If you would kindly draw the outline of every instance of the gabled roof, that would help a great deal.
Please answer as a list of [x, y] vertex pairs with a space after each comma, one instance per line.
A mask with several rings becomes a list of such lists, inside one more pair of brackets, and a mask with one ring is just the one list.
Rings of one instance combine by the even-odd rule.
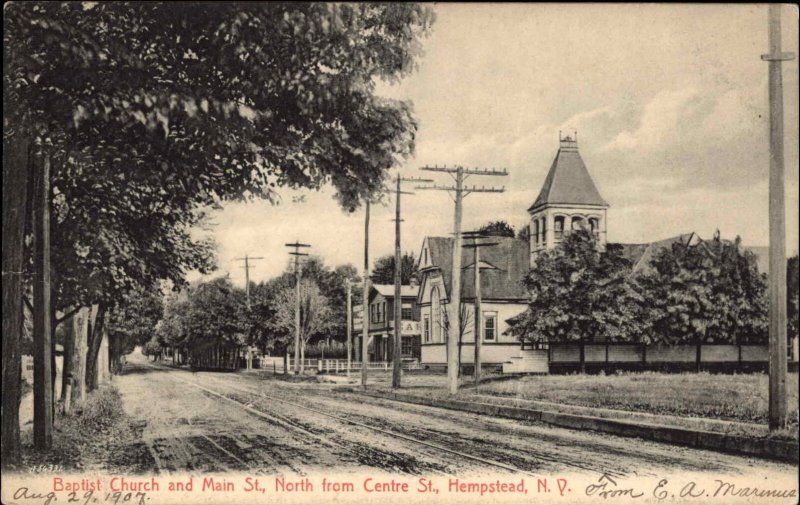
[[[526, 241], [511, 237], [491, 237], [493, 242], [499, 242], [496, 246], [480, 248], [481, 280], [481, 294], [483, 299], [510, 300], [526, 300], [527, 294], [522, 282], [529, 270], [528, 246]], [[451, 291], [452, 273], [452, 251], [454, 239], [445, 237], [426, 237], [433, 266], [422, 271], [436, 270], [441, 273], [448, 296]], [[462, 248], [462, 258], [461, 295], [462, 299], [474, 299], [474, 290], [473, 249]]]
[[679, 242], [685, 246], [694, 246], [703, 242], [696, 233], [692, 232], [645, 244], [619, 244], [623, 246], [623, 255], [632, 262], [632, 273], [639, 273], [649, 270], [651, 260], [656, 256], [658, 252], [666, 248], [671, 248], [673, 244]]
[[[632, 262], [632, 273], [642, 273], [647, 272], [651, 269], [650, 262], [660, 251], [667, 248], [671, 248], [673, 244], [680, 243], [686, 247], [702, 246], [708, 248], [707, 244], [696, 232], [692, 232], [646, 244], [620, 244], [623, 248], [623, 255]], [[769, 248], [761, 246], [743, 246], [744, 249], [753, 253], [755, 257], [759, 272], [768, 274], [769, 270], [768, 253]]]
[[[389, 285], [379, 284], [372, 284], [371, 287], [375, 289], [378, 293], [386, 298], [394, 298], [395, 286], [390, 284]], [[401, 285], [401, 298], [408, 297], [416, 297], [418, 294], [419, 286], [405, 285]]]
[[569, 204], [592, 205], [604, 207], [608, 207], [607, 203], [600, 195], [578, 151], [577, 142], [568, 137], [561, 140], [561, 144], [545, 180], [544, 184], [537, 198], [528, 210], [531, 211], [541, 206], [549, 204]]

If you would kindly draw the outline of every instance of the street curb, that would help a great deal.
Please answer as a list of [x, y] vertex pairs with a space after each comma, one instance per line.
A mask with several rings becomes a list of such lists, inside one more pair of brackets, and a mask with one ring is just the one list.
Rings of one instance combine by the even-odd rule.
[[627, 437], [635, 437], [659, 442], [736, 454], [796, 463], [799, 446], [797, 442], [772, 439], [747, 437], [714, 432], [596, 417], [578, 415], [484, 403], [458, 400], [428, 398], [393, 392], [389, 393], [361, 392], [367, 396], [479, 414], [528, 421], [535, 421], [566, 428], [597, 431]]

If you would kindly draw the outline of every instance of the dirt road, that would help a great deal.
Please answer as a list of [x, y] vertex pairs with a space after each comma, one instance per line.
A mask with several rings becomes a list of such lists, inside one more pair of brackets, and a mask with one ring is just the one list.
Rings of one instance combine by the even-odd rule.
[[396, 474], [418, 475], [513, 474], [552, 474], [560, 472], [636, 476], [655, 476], [662, 472], [690, 471], [737, 475], [760, 471], [795, 473], [796, 469], [788, 465], [602, 434], [570, 430], [365, 397], [333, 385], [286, 382], [252, 374], [196, 372], [153, 366], [141, 360], [130, 360], [124, 374], [115, 379], [127, 412], [142, 428], [143, 459], [136, 466], [156, 472], [248, 472], [254, 474], [287, 474], [306, 475], [318, 469], [334, 469], [338, 472], [384, 471]]

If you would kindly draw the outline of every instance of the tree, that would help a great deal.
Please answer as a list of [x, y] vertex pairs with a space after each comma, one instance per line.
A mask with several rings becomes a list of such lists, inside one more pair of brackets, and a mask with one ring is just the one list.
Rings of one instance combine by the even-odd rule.
[[506, 333], [533, 343], [570, 342], [581, 343], [581, 366], [584, 366], [583, 343], [589, 341], [641, 341], [646, 339], [647, 321], [642, 318], [641, 296], [630, 283], [631, 263], [623, 257], [621, 247], [609, 244], [601, 253], [592, 234], [584, 230], [570, 232], [556, 248], [540, 254], [524, 282], [530, 298], [526, 312], [508, 320], [509, 328]]
[[[373, 283], [378, 284], [387, 284], [394, 285], [395, 265], [395, 259], [394, 255], [386, 255], [376, 259], [370, 277]], [[411, 283], [411, 280], [415, 278], [416, 266], [416, 261], [413, 253], [403, 253], [401, 260], [401, 284], [406, 285]]]
[[[462, 369], [462, 351], [465, 335], [471, 334], [473, 331], [473, 310], [466, 304], [460, 303], [459, 311], [460, 313], [457, 345], [458, 349], [458, 377], [461, 377]], [[443, 335], [448, 335], [450, 322], [446, 310], [443, 315], [442, 328]]]
[[118, 367], [121, 356], [129, 353], [137, 346], [141, 346], [149, 342], [155, 331], [156, 325], [163, 315], [163, 295], [158, 286], [152, 286], [148, 289], [139, 289], [128, 294], [123, 300], [109, 315], [107, 330], [109, 341], [110, 365]]
[[791, 339], [798, 336], [798, 314], [800, 306], [800, 265], [797, 254], [788, 259], [787, 266], [787, 333]]
[[[53, 206], [58, 225], [53, 238], [56, 309], [99, 304], [102, 315], [137, 286], [166, 278], [180, 286], [186, 269], [208, 267], [208, 248], [190, 239], [189, 228], [202, 220], [202, 208], [230, 198], [274, 197], [277, 186], [317, 188], [331, 182], [343, 206], [352, 211], [361, 199], [380, 190], [389, 167], [412, 152], [415, 125], [408, 103], [383, 99], [374, 93], [376, 80], [398, 80], [414, 70], [421, 42], [434, 20], [430, 9], [413, 4], [278, 4], [262, 5], [224, 4], [179, 6], [163, 3], [19, 3], [6, 8], [4, 45], [4, 146], [20, 154], [7, 174], [23, 174], [31, 159], [29, 147], [34, 141], [46, 144], [45, 156], [54, 159]], [[3, 409], [4, 462], [18, 460], [18, 435], [13, 408]], [[18, 333], [4, 330], [4, 372], [13, 375]], [[23, 214], [25, 200], [4, 198], [4, 216]], [[3, 396], [7, 403], [18, 404], [19, 391], [4, 379]], [[16, 240], [3, 264], [5, 273], [24, 247]], [[89, 351], [95, 354], [105, 317], [98, 317]], [[18, 310], [17, 295], [7, 296], [3, 298]], [[17, 328], [13, 311], [9, 325]]]
[[505, 221], [501, 220], [496, 221], [492, 221], [482, 226], [478, 231], [483, 234], [489, 236], [509, 237], [513, 238], [516, 234], [514, 228]]
[[653, 339], [662, 344], [743, 343], [766, 343], [767, 321], [766, 288], [765, 277], [759, 273], [754, 255], [743, 249], [739, 238], [732, 242], [722, 240], [717, 233], [713, 239], [690, 247], [677, 242], [670, 248], [662, 249], [651, 261], [651, 269], [637, 279], [648, 308], [648, 318], [651, 322]]
[[[305, 358], [305, 347], [314, 336], [326, 330], [331, 325], [331, 312], [328, 300], [321, 292], [319, 288], [312, 280], [301, 280], [300, 309], [300, 351], [301, 361]], [[294, 287], [287, 287], [281, 291], [275, 301], [275, 310], [274, 327], [281, 335], [293, 336], [296, 328], [295, 316], [297, 304], [296, 291]], [[299, 370], [303, 371], [303, 360]]]

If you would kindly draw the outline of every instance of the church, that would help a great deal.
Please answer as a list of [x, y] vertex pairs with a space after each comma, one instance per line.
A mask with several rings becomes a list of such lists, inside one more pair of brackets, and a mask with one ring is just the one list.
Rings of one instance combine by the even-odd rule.
[[[579, 151], [577, 134], [559, 137], [558, 149], [537, 197], [527, 210], [529, 217], [527, 238], [491, 236], [492, 247], [481, 247], [479, 260], [476, 265], [474, 248], [463, 247], [461, 253], [461, 326], [457, 331], [461, 367], [469, 374], [473, 364], [476, 337], [481, 339], [481, 362], [484, 367], [509, 373], [540, 373], [569, 368], [579, 352], [562, 344], [527, 348], [514, 336], [506, 335], [507, 321], [527, 310], [527, 292], [522, 282], [542, 252], [556, 247], [573, 230], [586, 230], [592, 232], [601, 251], [607, 246], [607, 212], [609, 205], [599, 192]], [[416, 283], [410, 286], [403, 286], [403, 306], [402, 359], [407, 366], [440, 369], [446, 368], [452, 280], [454, 238], [431, 236], [423, 238], [418, 257]], [[369, 357], [370, 361], [387, 362], [392, 359], [392, 326], [393, 286], [372, 286], [369, 302]], [[704, 241], [694, 232], [658, 241], [639, 244], [621, 244], [634, 273], [649, 269], [650, 261], [661, 250], [678, 243], [686, 247], [704, 247]], [[659, 360], [660, 349], [638, 349], [632, 345], [610, 348], [602, 338], [582, 351], [598, 354], [594, 359], [606, 363], [637, 364]], [[477, 336], [474, 329], [475, 269], [480, 268], [481, 327]], [[756, 257], [760, 271], [767, 273], [767, 247], [749, 247]], [[691, 345], [684, 356], [664, 355], [664, 362], [694, 360], [695, 351]], [[733, 348], [721, 351], [721, 345], [708, 352], [728, 352], [731, 356], [717, 358], [726, 362], [735, 353], [741, 365], [742, 351]], [[744, 349], [749, 361], [759, 362], [765, 349]]]
[[[579, 152], [576, 136], [559, 137], [559, 147], [539, 194], [528, 210], [530, 216], [528, 241], [512, 237], [491, 237], [496, 246], [481, 249], [480, 267], [482, 327], [480, 331], [482, 364], [488, 368], [495, 367], [513, 370], [516, 363], [523, 363], [526, 371], [547, 372], [547, 355], [533, 350], [525, 350], [516, 337], [504, 334], [508, 327], [506, 321], [527, 309], [527, 294], [521, 281], [527, 274], [541, 252], [557, 246], [570, 230], [589, 229], [594, 233], [600, 247], [605, 247], [608, 203], [601, 196]], [[447, 320], [452, 271], [453, 239], [448, 237], [425, 237], [419, 255], [418, 272], [420, 284], [417, 301], [421, 323], [420, 361], [427, 367], [446, 367]], [[464, 248], [462, 254], [461, 299], [462, 303], [461, 366], [472, 367], [474, 356], [473, 306], [475, 299], [473, 250]]]

